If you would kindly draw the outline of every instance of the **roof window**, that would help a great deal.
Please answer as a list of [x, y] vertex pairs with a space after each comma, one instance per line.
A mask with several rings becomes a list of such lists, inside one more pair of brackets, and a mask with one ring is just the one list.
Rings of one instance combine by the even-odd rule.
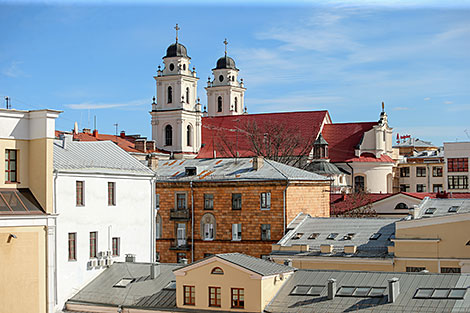
[[132, 278], [122, 278], [121, 280], [116, 283], [113, 287], [120, 288], [126, 288], [129, 284], [133, 282], [135, 280]]
[[323, 285], [296, 285], [291, 292], [290, 295], [306, 295], [317, 296], [321, 295], [322, 292], [325, 286]]
[[340, 234], [336, 233], [330, 233], [327, 237], [326, 239], [331, 240], [335, 240], [335, 238]]
[[386, 287], [381, 287], [359, 286], [343, 286], [338, 289], [338, 290], [336, 294], [338, 296], [353, 297], [383, 297], [386, 289]]
[[466, 295], [467, 288], [418, 288], [413, 298], [418, 299], [464, 299], [465, 293]]
[[436, 210], [436, 208], [429, 208], [425, 210], [425, 214], [430, 215], [432, 215]]
[[368, 238], [371, 240], [377, 240], [381, 235], [381, 233], [374, 233]]
[[193, 176], [197, 175], [197, 168], [195, 167], [185, 167], [185, 175], [188, 176]]
[[308, 239], [313, 240], [317, 238], [320, 234], [318, 233], [312, 233], [308, 238]]
[[162, 289], [171, 290], [176, 290], [176, 281], [171, 281]]
[[354, 237], [355, 233], [350, 233], [346, 234], [344, 237], [343, 235], [343, 240], [350, 240]]
[[296, 240], [300, 239], [303, 235], [303, 233], [296, 233], [292, 238], [292, 240]]
[[448, 212], [453, 213], [455, 213], [459, 210], [460, 206], [451, 206], [450, 208], [449, 206]]

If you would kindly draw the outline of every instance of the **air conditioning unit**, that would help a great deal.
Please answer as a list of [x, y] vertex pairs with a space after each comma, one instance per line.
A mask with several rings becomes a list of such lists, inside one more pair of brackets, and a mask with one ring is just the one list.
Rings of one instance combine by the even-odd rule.
[[100, 259], [98, 263], [99, 263], [99, 267], [104, 267], [106, 264], [106, 259]]
[[91, 262], [91, 267], [95, 267], [94, 268], [98, 266], [98, 260], [97, 259], [93, 259], [89, 262]]
[[89, 260], [87, 263], [87, 269], [90, 270], [94, 267], [93, 264], [93, 260]]
[[111, 257], [112, 256], [112, 252], [113, 251], [110, 250], [106, 251], [106, 255], [107, 257]]
[[105, 266], [111, 266], [113, 264], [113, 260], [111, 258], [107, 258], [106, 260], [105, 258]]
[[101, 251], [97, 254], [99, 259], [100, 258], [106, 257], [106, 252], [105, 251]]

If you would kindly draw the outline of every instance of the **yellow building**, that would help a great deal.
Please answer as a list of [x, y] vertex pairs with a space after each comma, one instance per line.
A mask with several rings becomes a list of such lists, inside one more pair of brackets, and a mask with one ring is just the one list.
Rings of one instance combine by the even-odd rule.
[[55, 125], [55, 120], [61, 112], [48, 110], [24, 111], [0, 109], [0, 152], [4, 157], [4, 161], [0, 162], [0, 171], [2, 175], [0, 184], [0, 312], [28, 313], [33, 312], [51, 312], [54, 303], [55, 233], [55, 216], [51, 215], [53, 211], [53, 144]]

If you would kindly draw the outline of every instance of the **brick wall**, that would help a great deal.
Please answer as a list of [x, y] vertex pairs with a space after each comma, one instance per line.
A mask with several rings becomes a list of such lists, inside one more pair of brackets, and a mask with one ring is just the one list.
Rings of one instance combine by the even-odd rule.
[[292, 184], [288, 186], [287, 193], [287, 225], [300, 213], [304, 213], [309, 214], [313, 217], [330, 217], [330, 182], [314, 182], [316, 183]]

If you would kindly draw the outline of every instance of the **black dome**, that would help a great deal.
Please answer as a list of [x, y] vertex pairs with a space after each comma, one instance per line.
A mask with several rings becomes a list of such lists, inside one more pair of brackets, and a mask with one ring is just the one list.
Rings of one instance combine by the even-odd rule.
[[216, 68], [214, 69], [237, 69], [235, 65], [235, 62], [231, 57], [227, 56], [223, 56], [217, 60]]
[[164, 57], [188, 57], [187, 52], [187, 50], [185, 46], [177, 42], [171, 45], [167, 48], [166, 56]]

